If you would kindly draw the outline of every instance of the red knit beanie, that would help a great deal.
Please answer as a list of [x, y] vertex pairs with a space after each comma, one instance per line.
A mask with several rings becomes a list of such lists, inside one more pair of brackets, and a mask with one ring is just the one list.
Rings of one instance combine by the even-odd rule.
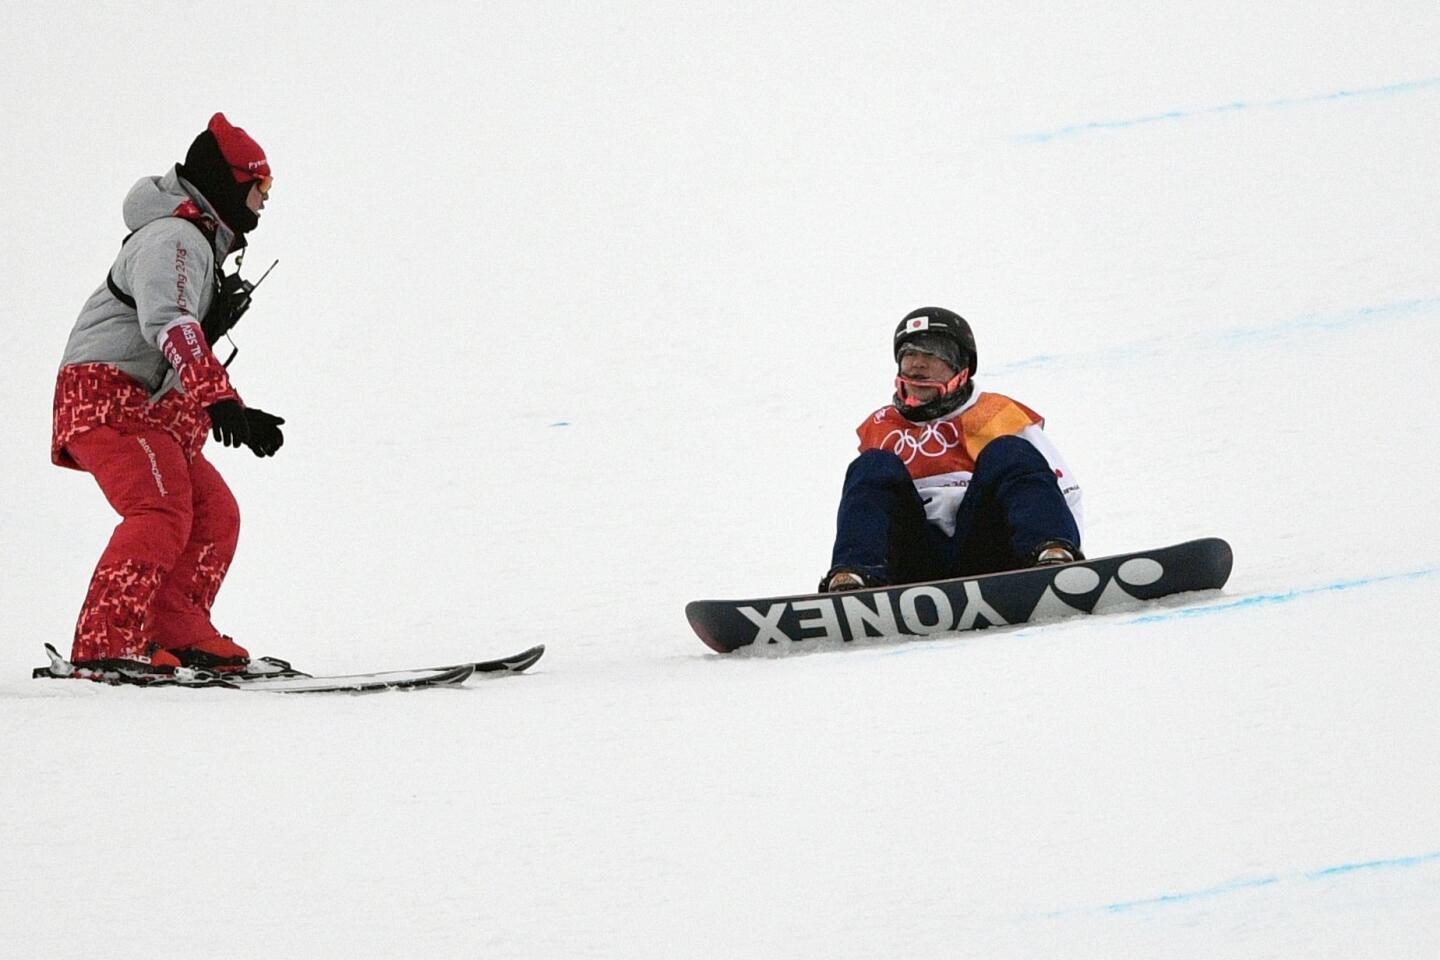
[[223, 158], [230, 167], [233, 178], [238, 183], [259, 179], [266, 179], [272, 176], [268, 161], [261, 147], [241, 128], [231, 125], [222, 112], [216, 112], [209, 121], [208, 130], [214, 136]]

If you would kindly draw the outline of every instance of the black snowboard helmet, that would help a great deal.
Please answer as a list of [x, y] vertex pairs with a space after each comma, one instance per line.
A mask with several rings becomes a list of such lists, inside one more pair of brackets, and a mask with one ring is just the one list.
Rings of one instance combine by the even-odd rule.
[[[938, 307], [923, 307], [912, 311], [904, 317], [896, 327], [893, 342], [894, 359], [899, 362], [901, 348], [907, 343], [924, 335], [948, 342], [956, 348], [955, 359], [961, 362], [950, 362], [957, 369], [967, 369], [971, 378], [976, 374], [978, 360], [975, 339], [969, 324], [964, 318], [950, 310]], [[950, 358], [940, 355], [949, 362]]]
[[915, 421], [927, 421], [949, 413], [961, 406], [973, 393], [973, 377], [979, 363], [974, 336], [967, 321], [953, 311], [938, 307], [922, 307], [907, 314], [896, 327], [893, 339], [893, 355], [898, 367], [903, 352], [908, 348], [936, 356], [958, 372], [948, 383], [928, 382], [942, 391], [934, 399], [921, 403], [908, 394], [908, 387], [918, 382], [903, 377], [897, 372], [894, 405], [906, 418]]

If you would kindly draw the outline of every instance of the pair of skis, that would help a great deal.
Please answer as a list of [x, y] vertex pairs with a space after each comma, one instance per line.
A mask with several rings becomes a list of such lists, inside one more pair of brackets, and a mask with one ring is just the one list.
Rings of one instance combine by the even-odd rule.
[[50, 664], [32, 671], [35, 678], [67, 678], [84, 679], [117, 685], [199, 687], [286, 694], [301, 693], [361, 693], [457, 686], [476, 676], [491, 678], [521, 673], [537, 662], [546, 650], [543, 644], [506, 657], [444, 666], [343, 675], [317, 676], [295, 669], [286, 661], [268, 657], [256, 658], [245, 672], [231, 673], [185, 668], [163, 674], [120, 669], [78, 667], [63, 658], [51, 644], [45, 644]]

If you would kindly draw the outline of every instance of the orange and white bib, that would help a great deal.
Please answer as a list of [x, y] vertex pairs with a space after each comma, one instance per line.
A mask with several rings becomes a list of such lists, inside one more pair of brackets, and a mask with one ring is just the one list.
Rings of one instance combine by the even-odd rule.
[[1049, 461], [1079, 527], [1082, 521], [1079, 486], [1058, 451], [1043, 432], [1044, 418], [1028, 407], [1008, 397], [994, 393], [978, 392], [962, 407], [941, 419], [919, 423], [911, 422], [891, 405], [877, 411], [857, 428], [860, 452], [881, 448], [896, 454], [905, 464], [926, 507], [927, 518], [949, 534], [954, 534], [956, 516], [974, 472], [976, 459], [988, 443], [1001, 436], [1019, 436], [1030, 442]]

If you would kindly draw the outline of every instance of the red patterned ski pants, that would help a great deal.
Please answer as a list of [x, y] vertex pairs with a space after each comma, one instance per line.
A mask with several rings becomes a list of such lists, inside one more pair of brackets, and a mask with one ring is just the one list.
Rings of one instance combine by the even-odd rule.
[[217, 637], [209, 612], [234, 554], [239, 530], [239, 513], [234, 497], [218, 472], [199, 452], [188, 463], [178, 443], [161, 429], [125, 434], [104, 425], [78, 434], [65, 445], [68, 453], [82, 468], [93, 475], [110, 504], [122, 517], [96, 567], [76, 629], [71, 657], [74, 661], [137, 656], [146, 653], [152, 643], [173, 650]]

